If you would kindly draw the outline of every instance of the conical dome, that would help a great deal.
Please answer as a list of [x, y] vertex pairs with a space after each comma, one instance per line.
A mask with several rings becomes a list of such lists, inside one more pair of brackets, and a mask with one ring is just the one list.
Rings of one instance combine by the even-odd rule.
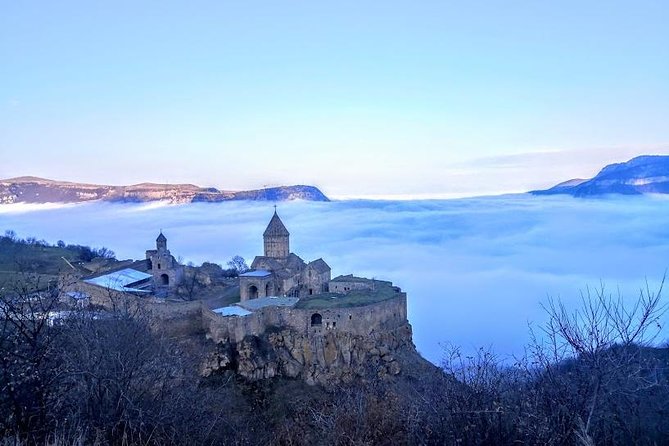
[[156, 246], [158, 250], [164, 249], [165, 251], [167, 248], [167, 240], [166, 238], [161, 231], [159, 235], [156, 240]]
[[289, 233], [285, 226], [275, 211], [275, 212], [266, 229], [262, 235], [266, 237], [279, 236], [289, 236]]
[[265, 256], [280, 259], [284, 259], [288, 256], [290, 251], [289, 246], [289, 233], [281, 220], [275, 210], [275, 212], [266, 229], [263, 234], [264, 244], [264, 250]]

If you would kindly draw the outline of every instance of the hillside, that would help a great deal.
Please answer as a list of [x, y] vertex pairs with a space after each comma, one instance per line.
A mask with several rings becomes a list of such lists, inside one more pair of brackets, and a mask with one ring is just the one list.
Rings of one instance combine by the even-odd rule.
[[536, 195], [567, 194], [578, 197], [614, 194], [635, 195], [649, 193], [669, 194], [669, 156], [657, 155], [646, 155], [634, 158], [626, 162], [613, 164], [604, 167], [594, 178], [585, 180], [577, 179], [566, 181], [546, 190], [538, 190], [529, 192]]
[[112, 202], [131, 202], [168, 201], [175, 203], [202, 202], [217, 202], [235, 200], [285, 201], [298, 199], [312, 201], [330, 201], [317, 187], [303, 185], [283, 186], [247, 191], [224, 191], [213, 188], [206, 188], [190, 184], [162, 184], [144, 183], [126, 186], [117, 186], [77, 183], [52, 180], [34, 177], [20, 177], [0, 180], [0, 204], [19, 203], [47, 203], [51, 202], [74, 203], [98, 200]]

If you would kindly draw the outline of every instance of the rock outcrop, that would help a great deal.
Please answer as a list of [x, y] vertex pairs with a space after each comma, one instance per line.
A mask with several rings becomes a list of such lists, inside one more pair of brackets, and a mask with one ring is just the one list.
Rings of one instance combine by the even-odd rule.
[[297, 378], [302, 379], [308, 384], [319, 384], [326, 385], [352, 381], [356, 379], [377, 379], [400, 374], [403, 368], [403, 358], [414, 355], [419, 357], [413, 344], [410, 324], [406, 323], [395, 329], [365, 336], [333, 330], [318, 336], [306, 336], [287, 328], [274, 328], [259, 336], [248, 336], [238, 343], [228, 342], [219, 343], [214, 351], [202, 366], [202, 374], [206, 376], [230, 370], [247, 379], [253, 381], [277, 377]]

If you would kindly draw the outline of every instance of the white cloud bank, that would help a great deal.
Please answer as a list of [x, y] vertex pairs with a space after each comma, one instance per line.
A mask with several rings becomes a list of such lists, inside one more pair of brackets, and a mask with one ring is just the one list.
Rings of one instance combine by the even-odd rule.
[[[576, 304], [581, 289], [604, 282], [613, 293], [618, 287], [629, 299], [635, 298], [647, 277], [651, 286], [656, 286], [669, 265], [669, 198], [656, 196], [584, 199], [514, 195], [510, 196], [436, 201], [344, 201], [328, 203], [293, 202], [279, 205], [279, 211], [291, 234], [291, 249], [307, 260], [323, 257], [332, 266], [334, 275], [351, 273], [391, 280], [409, 294], [409, 315], [418, 349], [432, 361], [440, 361], [440, 343], [451, 342], [467, 349], [490, 344], [501, 354], [519, 354], [528, 338], [527, 324], [545, 320], [540, 305], [549, 295]], [[22, 237], [33, 236], [53, 242], [57, 240], [112, 248], [120, 258], [142, 258], [145, 249], [151, 248], [160, 228], [166, 234], [172, 253], [196, 264], [206, 260], [224, 263], [237, 253], [250, 260], [262, 251], [262, 233], [274, 209], [267, 203], [232, 202], [217, 204], [194, 204], [174, 206], [123, 205], [95, 203], [39, 210], [32, 208], [3, 212], [0, 205], [0, 230], [13, 229]]]

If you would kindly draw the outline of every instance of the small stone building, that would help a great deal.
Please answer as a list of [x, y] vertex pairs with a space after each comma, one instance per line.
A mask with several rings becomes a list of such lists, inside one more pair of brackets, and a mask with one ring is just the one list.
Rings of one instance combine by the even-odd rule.
[[352, 291], [369, 290], [374, 291], [376, 287], [376, 283], [380, 281], [349, 275], [343, 275], [331, 280], [329, 284], [329, 291], [333, 293], [343, 294], [347, 294]]
[[256, 257], [251, 266], [251, 271], [240, 275], [240, 293], [242, 301], [269, 296], [285, 296], [300, 297], [327, 292], [332, 270], [322, 258], [307, 263], [297, 255], [290, 252], [289, 239], [289, 233], [276, 211], [263, 234], [264, 244], [264, 255]]
[[167, 240], [161, 231], [156, 240], [156, 250], [146, 250], [146, 257], [148, 269], [148, 273], [152, 275], [156, 290], [163, 289], [172, 289], [179, 285], [183, 279], [184, 271], [184, 267], [178, 263], [167, 248]]

